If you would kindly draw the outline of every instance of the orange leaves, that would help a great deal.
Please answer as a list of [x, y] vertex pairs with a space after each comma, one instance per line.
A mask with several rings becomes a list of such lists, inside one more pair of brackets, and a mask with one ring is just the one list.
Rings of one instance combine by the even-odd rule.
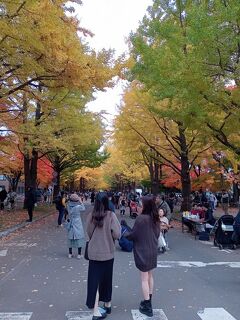
[[42, 157], [38, 162], [38, 168], [37, 179], [40, 184], [45, 187], [46, 187], [51, 184], [53, 176], [52, 177], [53, 171], [50, 161], [45, 157]]

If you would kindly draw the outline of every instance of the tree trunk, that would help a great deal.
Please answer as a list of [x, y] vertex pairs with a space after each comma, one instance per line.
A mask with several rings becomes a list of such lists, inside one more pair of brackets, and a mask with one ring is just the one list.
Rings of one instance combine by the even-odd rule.
[[70, 178], [69, 187], [70, 185], [70, 190], [68, 190], [72, 193], [74, 190], [75, 192], [75, 184], [74, 175]]
[[[25, 190], [25, 194], [26, 196], [26, 192], [29, 187], [33, 188], [33, 190], [35, 190], [37, 186], [37, 171], [38, 155], [38, 151], [33, 147], [31, 151], [29, 151], [30, 142], [28, 136], [24, 136], [24, 170]], [[23, 102], [23, 123], [27, 125], [28, 119], [28, 101], [26, 95], [24, 95]], [[41, 105], [38, 101], [36, 104], [35, 119], [35, 127], [39, 126], [39, 121], [41, 117]], [[39, 85], [39, 90], [41, 93], [41, 89]]]
[[61, 170], [59, 170], [59, 167], [57, 171], [55, 167], [54, 170], [56, 171], [57, 175], [56, 179], [56, 183], [54, 187], [54, 192], [53, 196], [54, 198], [57, 197], [58, 193], [59, 195], [60, 190]]
[[191, 208], [190, 196], [191, 192], [191, 184], [190, 169], [190, 165], [188, 157], [188, 148], [186, 140], [185, 131], [185, 130], [181, 123], [178, 124], [179, 133], [179, 137], [181, 152], [181, 160], [180, 158], [181, 164], [181, 176], [182, 194], [183, 200], [181, 208], [182, 211], [189, 211]]
[[137, 182], [133, 181], [131, 183], [131, 191], [135, 193], [136, 187], [136, 183]]
[[58, 195], [60, 191], [61, 175], [62, 170], [61, 165], [60, 159], [58, 155], [57, 154], [54, 158], [54, 161], [52, 163], [54, 170], [56, 173], [56, 182], [54, 188], [54, 195], [53, 193], [54, 198]]
[[13, 173], [13, 176], [5, 175], [5, 176], [8, 181], [10, 185], [10, 189], [14, 192], [18, 191], [17, 190], [18, 185], [20, 178], [22, 174], [22, 171], [18, 171]]
[[[24, 173], [25, 197], [26, 199], [26, 195], [28, 188], [33, 188], [31, 189], [36, 190], [37, 182], [37, 168], [38, 156], [38, 152], [34, 150], [33, 149], [31, 160], [28, 154], [24, 154]], [[24, 201], [24, 207], [26, 210], [26, 205]]]
[[30, 171], [30, 160], [29, 155], [25, 154], [24, 155], [24, 182], [25, 190], [25, 194], [26, 196], [26, 192], [28, 188], [29, 188], [31, 184]]
[[154, 161], [154, 185], [153, 192], [152, 190], [153, 195], [157, 195], [159, 193], [160, 181], [159, 172], [160, 174], [160, 164], [158, 162]]
[[159, 192], [159, 180], [160, 164], [156, 162], [158, 161], [151, 160], [151, 161], [148, 166], [149, 174], [150, 174], [151, 188], [151, 192], [153, 195], [157, 195]]
[[24, 155], [24, 172], [25, 190], [25, 194], [29, 187], [33, 188], [35, 191], [37, 184], [37, 167], [38, 157], [38, 153], [37, 151], [33, 149], [31, 158], [30, 159], [29, 155]]
[[184, 211], [189, 211], [191, 208], [190, 196], [191, 192], [191, 181], [190, 177], [189, 172], [185, 171], [187, 170], [182, 170], [181, 180], [182, 188], [182, 193], [183, 201], [181, 206], [181, 210]]

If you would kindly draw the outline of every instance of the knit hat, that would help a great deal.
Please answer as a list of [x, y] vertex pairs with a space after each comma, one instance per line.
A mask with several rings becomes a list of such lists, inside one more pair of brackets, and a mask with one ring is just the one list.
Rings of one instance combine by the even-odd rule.
[[71, 194], [70, 197], [70, 201], [77, 202], [81, 201], [81, 200], [77, 194], [75, 193], [73, 194]]

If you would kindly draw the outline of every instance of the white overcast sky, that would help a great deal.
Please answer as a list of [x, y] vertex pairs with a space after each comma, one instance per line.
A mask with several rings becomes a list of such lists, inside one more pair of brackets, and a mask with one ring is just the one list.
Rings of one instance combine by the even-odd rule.
[[[111, 48], [116, 50], [116, 56], [117, 56], [127, 51], [127, 44], [124, 42], [132, 30], [136, 30], [140, 21], [146, 12], [147, 7], [152, 4], [152, 0], [83, 0], [83, 6], [78, 6], [76, 12], [81, 23], [81, 26], [91, 30], [95, 36], [89, 40], [90, 46], [98, 51], [103, 48], [107, 49]], [[108, 119], [111, 120], [112, 116], [116, 114], [117, 110], [116, 106], [120, 103], [122, 91], [122, 85], [120, 84], [113, 89], [109, 89], [105, 92], [98, 93], [97, 99], [89, 104], [90, 110], [97, 112], [104, 109], [109, 114]]]

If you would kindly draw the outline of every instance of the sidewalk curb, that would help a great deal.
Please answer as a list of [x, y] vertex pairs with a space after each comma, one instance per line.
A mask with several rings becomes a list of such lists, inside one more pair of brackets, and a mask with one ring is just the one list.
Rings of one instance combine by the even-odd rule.
[[12, 227], [0, 232], [0, 239], [6, 237], [11, 234], [18, 230], [27, 226], [29, 226], [34, 223], [39, 221], [51, 215], [55, 214], [55, 212], [50, 212], [52, 213], [49, 213], [43, 216], [36, 218], [35, 217], [31, 223], [27, 222], [24, 222], [16, 225]]

